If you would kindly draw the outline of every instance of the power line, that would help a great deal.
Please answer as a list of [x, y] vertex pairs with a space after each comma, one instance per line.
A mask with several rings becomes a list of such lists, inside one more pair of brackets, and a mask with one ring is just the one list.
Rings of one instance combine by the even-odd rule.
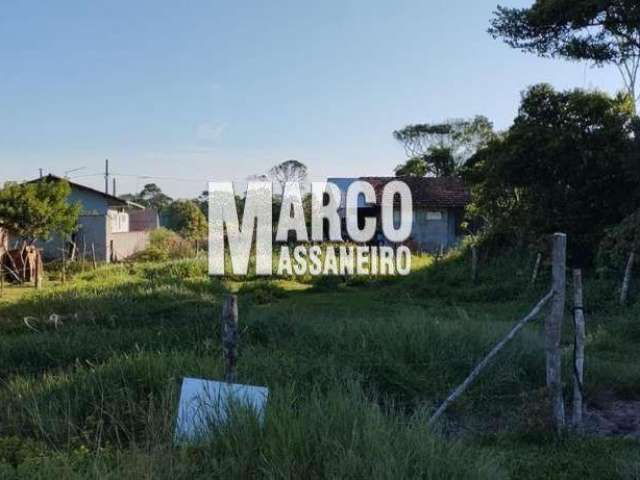
[[128, 174], [116, 172], [112, 175], [124, 177], [129, 177], [141, 179], [171, 180], [178, 181], [191, 182], [206, 183], [210, 180], [201, 178], [188, 178], [182, 177], [162, 176], [148, 175], [132, 174]]

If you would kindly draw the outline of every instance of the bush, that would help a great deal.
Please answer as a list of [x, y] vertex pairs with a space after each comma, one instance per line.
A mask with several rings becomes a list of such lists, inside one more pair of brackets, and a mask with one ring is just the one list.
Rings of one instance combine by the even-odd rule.
[[240, 288], [239, 293], [242, 294], [251, 294], [256, 304], [268, 304], [273, 302], [278, 299], [284, 298], [286, 295], [286, 291], [281, 287], [271, 282], [265, 281], [258, 281], [256, 282], [246, 283]]
[[142, 269], [143, 276], [148, 280], [162, 283], [166, 283], [172, 281], [183, 280], [187, 278], [202, 278], [207, 276], [207, 263], [202, 259], [195, 259], [191, 258], [172, 262], [144, 265]]
[[606, 271], [620, 272], [624, 269], [629, 255], [634, 250], [637, 254], [640, 249], [640, 209], [633, 214], [627, 217], [619, 224], [608, 229], [604, 238], [599, 246], [597, 258], [597, 265], [599, 269]]
[[316, 278], [313, 282], [313, 291], [324, 292], [332, 291], [336, 291], [340, 285], [344, 283], [344, 280], [342, 276], [324, 275]]
[[148, 248], [129, 258], [135, 261], [165, 261], [175, 259], [189, 258], [195, 256], [195, 250], [191, 242], [184, 239], [174, 232], [164, 228], [160, 228], [152, 232], [150, 236], [150, 243]]

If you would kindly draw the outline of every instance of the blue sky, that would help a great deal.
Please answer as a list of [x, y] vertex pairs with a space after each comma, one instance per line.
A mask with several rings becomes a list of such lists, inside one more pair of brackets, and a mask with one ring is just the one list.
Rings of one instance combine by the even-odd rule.
[[[139, 189], [153, 180], [173, 197], [195, 197], [208, 180], [242, 180], [290, 157], [306, 163], [314, 180], [332, 176], [388, 175], [405, 156], [392, 137], [392, 131], [407, 124], [484, 114], [499, 128], [507, 127], [515, 115], [521, 91], [533, 83], [548, 82], [559, 88], [586, 87], [614, 92], [622, 86], [616, 68], [592, 69], [581, 64], [541, 59], [512, 50], [485, 33], [497, 0], [333, 1], [183, 1], [146, 0], [97, 2], [62, 0], [51, 2], [25, 0], [4, 3], [0, 16], [0, 182], [36, 177], [39, 169], [58, 174], [81, 167], [74, 180], [99, 188], [105, 183], [99, 175], [107, 157], [118, 179], [119, 194]], [[527, 6], [530, 0], [504, 0], [504, 5]]]

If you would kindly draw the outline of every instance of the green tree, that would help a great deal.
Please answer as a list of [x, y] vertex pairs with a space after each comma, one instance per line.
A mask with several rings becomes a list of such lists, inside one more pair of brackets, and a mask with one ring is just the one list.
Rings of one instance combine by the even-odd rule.
[[558, 93], [545, 84], [532, 87], [524, 94], [518, 115], [510, 129], [471, 158], [464, 169], [464, 175], [473, 188], [473, 202], [470, 213], [483, 217], [488, 231], [512, 238], [533, 239], [558, 231], [567, 232], [574, 255], [583, 260], [591, 257], [607, 226], [614, 225], [638, 206], [638, 167], [635, 155], [633, 104], [627, 96], [612, 98], [605, 94], [577, 90]]
[[0, 191], [0, 226], [13, 232], [31, 245], [37, 239], [46, 240], [56, 233], [61, 234], [71, 234], [77, 226], [80, 207], [78, 203], [72, 204], [66, 202], [71, 190], [67, 181], [43, 179], [35, 182], [18, 184], [10, 182], [5, 184]]
[[147, 208], [153, 208], [160, 212], [170, 205], [173, 200], [170, 196], [166, 195], [157, 184], [151, 182], [150, 184], [146, 184], [140, 192], [136, 194], [125, 194], [120, 196], [121, 199], [137, 203]]
[[395, 176], [403, 176], [422, 177], [426, 176], [429, 171], [429, 168], [424, 158], [417, 157], [413, 157], [408, 160], [403, 164], [398, 165], [394, 170]]
[[640, 64], [640, 6], [637, 0], [536, 0], [530, 8], [514, 8], [498, 7], [490, 27], [489, 32], [496, 38], [501, 38], [511, 47], [543, 56], [564, 58], [570, 60], [584, 60], [599, 65], [611, 62], [618, 67], [625, 83], [625, 87], [635, 101], [639, 99], [636, 85]]
[[494, 136], [492, 124], [486, 117], [478, 116], [470, 120], [452, 120], [438, 124], [421, 124], [409, 125], [400, 130], [394, 131], [394, 138], [403, 145], [408, 158], [407, 162], [396, 167], [394, 171], [399, 176], [423, 176], [430, 174], [439, 177], [446, 177], [455, 175], [460, 165], [464, 163], [477, 149], [485, 145]]
[[188, 200], [178, 200], [171, 203], [166, 209], [167, 227], [181, 235], [183, 238], [194, 241], [198, 241], [206, 237], [208, 229], [207, 220], [199, 207], [194, 201]]

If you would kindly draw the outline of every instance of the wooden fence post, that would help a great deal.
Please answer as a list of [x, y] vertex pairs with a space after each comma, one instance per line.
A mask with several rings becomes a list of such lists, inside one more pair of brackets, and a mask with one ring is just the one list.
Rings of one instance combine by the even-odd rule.
[[530, 284], [532, 287], [535, 283], [537, 279], [542, 258], [542, 253], [538, 252], [534, 266], [530, 282]]
[[221, 329], [222, 345], [224, 365], [224, 381], [228, 383], [235, 383], [237, 376], [237, 372], [236, 367], [238, 355], [238, 307], [236, 295], [225, 295], [224, 300], [221, 319]]
[[43, 274], [42, 269], [43, 265], [41, 263], [41, 259], [40, 254], [38, 250], [36, 250], [35, 263], [36, 261], [35, 270], [35, 288], [39, 290], [40, 289], [42, 288], [42, 276]]
[[632, 273], [635, 257], [635, 253], [631, 251], [626, 265], [625, 272], [621, 289], [620, 298], [620, 304], [625, 305], [628, 298], [628, 294]]
[[575, 340], [574, 349], [574, 371], [573, 375], [574, 381], [572, 423], [579, 431], [582, 427], [583, 401], [584, 352], [586, 335], [583, 302], [582, 273], [580, 269], [573, 269], [574, 307]]
[[62, 251], [62, 255], [61, 259], [62, 263], [61, 276], [61, 282], [64, 284], [66, 281], [66, 259], [65, 248], [63, 247]]
[[92, 242], [91, 246], [92, 252], [93, 268], [94, 270], [97, 269], [96, 255], [95, 252], [95, 244]]
[[478, 253], [476, 245], [472, 245], [471, 248], [471, 277], [473, 282], [475, 283], [477, 282], [478, 258]]
[[565, 425], [565, 414], [561, 375], [561, 350], [560, 346], [562, 325], [565, 307], [566, 285], [566, 233], [554, 233], [553, 238], [552, 267], [552, 276], [553, 280], [552, 289], [554, 293], [550, 313], [547, 318], [545, 324], [546, 366], [546, 381], [552, 408], [552, 417], [555, 428], [559, 432]]

